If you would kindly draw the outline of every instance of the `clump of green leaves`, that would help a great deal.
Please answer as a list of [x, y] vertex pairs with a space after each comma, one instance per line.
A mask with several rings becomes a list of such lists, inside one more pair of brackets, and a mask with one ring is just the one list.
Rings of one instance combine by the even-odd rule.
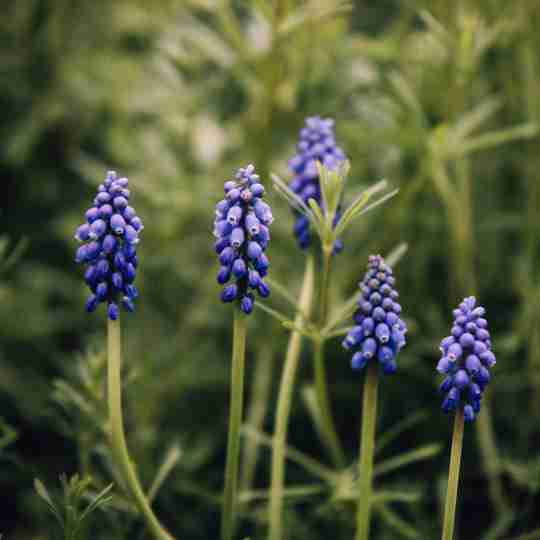
[[63, 539], [68, 540], [78, 540], [88, 517], [99, 508], [104, 508], [111, 500], [111, 492], [113, 485], [112, 483], [96, 494], [91, 492], [92, 481], [91, 477], [81, 478], [76, 474], [69, 478], [65, 475], [60, 476], [62, 491], [59, 496], [52, 496], [46, 487], [37, 477], [34, 481], [34, 487], [39, 497], [43, 500], [63, 531]]

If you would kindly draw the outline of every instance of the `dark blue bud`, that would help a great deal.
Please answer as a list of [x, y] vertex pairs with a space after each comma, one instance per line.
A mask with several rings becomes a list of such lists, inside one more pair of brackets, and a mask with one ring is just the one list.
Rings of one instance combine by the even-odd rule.
[[109, 220], [112, 217], [113, 213], [113, 209], [111, 205], [109, 204], [103, 204], [99, 209], [99, 217], [100, 217], [105, 220]]
[[249, 314], [252, 312], [253, 306], [253, 299], [251, 296], [247, 295], [241, 299], [240, 305], [241, 309], [245, 314]]
[[106, 298], [108, 290], [108, 287], [106, 282], [102, 282], [97, 285], [96, 290], [96, 294], [100, 301]]
[[232, 268], [232, 272], [235, 276], [237, 278], [243, 278], [247, 273], [247, 267], [243, 259], [239, 258], [234, 261]]
[[118, 214], [114, 214], [110, 219], [110, 224], [111, 228], [116, 235], [121, 235], [124, 233], [124, 229], [126, 225], [126, 223], [122, 215]]
[[89, 313], [95, 311], [96, 308], [98, 303], [98, 299], [96, 295], [92, 295], [87, 298], [87, 299], [85, 303], [85, 311]]
[[222, 266], [230, 266], [233, 261], [235, 257], [235, 253], [232, 247], [228, 247], [224, 249], [223, 249], [219, 257], [219, 260]]
[[260, 296], [264, 298], [268, 297], [270, 293], [270, 290], [268, 286], [265, 282], [261, 280], [258, 285], [257, 289]]
[[222, 266], [218, 272], [216, 280], [217, 279], [218, 284], [224, 284], [228, 281], [229, 281], [231, 274], [230, 267], [228, 266]]
[[115, 248], [117, 243], [116, 238], [112, 235], [109, 234], [104, 237], [102, 245], [103, 252], [106, 254], [111, 254], [114, 250]]
[[114, 272], [111, 277], [112, 282], [114, 287], [118, 290], [122, 290], [123, 288], [123, 279], [122, 274], [118, 272]]
[[236, 284], [232, 284], [225, 287], [224, 287], [221, 293], [221, 300], [224, 302], [228, 303], [233, 301], [236, 299], [238, 292], [238, 288]]
[[354, 369], [360, 369], [364, 368], [368, 361], [368, 360], [361, 352], [357, 352], [352, 356], [351, 361], [351, 367]]
[[133, 302], [129, 297], [125, 296], [122, 299], [122, 305], [124, 308], [125, 309], [130, 312], [134, 312], [135, 308], [135, 306]]
[[475, 414], [471, 405], [465, 405], [464, 408], [464, 417], [465, 421], [469, 422], [473, 420], [474, 420]]
[[[232, 230], [232, 231], [230, 235], [230, 242], [232, 247], [237, 249], [238, 248], [243, 244], [245, 237], [244, 231], [241, 227], [237, 227]], [[248, 251], [249, 253], [249, 249], [248, 247]]]
[[119, 310], [117, 304], [113, 302], [112, 302], [108, 304], [107, 311], [107, 315], [110, 320], [114, 321], [118, 319], [119, 314]]

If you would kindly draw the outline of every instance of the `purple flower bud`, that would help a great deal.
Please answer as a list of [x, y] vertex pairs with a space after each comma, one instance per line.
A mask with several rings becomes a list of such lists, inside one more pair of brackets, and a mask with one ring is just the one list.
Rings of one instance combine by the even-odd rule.
[[454, 361], [462, 355], [462, 348], [459, 344], [455, 343], [448, 348], [447, 357], [448, 357], [450, 361]]
[[111, 277], [111, 281], [112, 281], [114, 287], [118, 290], [122, 290], [123, 288], [123, 279], [122, 274], [118, 272], [114, 272]]
[[260, 223], [256, 216], [252, 213], [248, 213], [245, 220], [245, 225], [248, 231], [251, 236], [254, 236], [258, 234], [260, 230]]
[[464, 406], [464, 417], [465, 421], [470, 422], [474, 419], [475, 415], [472, 406], [468, 404]]
[[469, 348], [473, 346], [475, 340], [473, 335], [469, 333], [466, 333], [462, 334], [459, 340], [460, 344], [462, 348]]
[[113, 199], [113, 205], [117, 210], [121, 210], [125, 209], [128, 205], [128, 202], [126, 198], [122, 196], [118, 196]]
[[113, 302], [112, 302], [108, 304], [107, 311], [108, 318], [113, 321], [117, 320], [119, 315], [119, 310], [117, 304]]
[[101, 237], [106, 231], [107, 230], [107, 226], [104, 220], [100, 219], [97, 219], [91, 224], [90, 228], [89, 237], [93, 239], [97, 239]]
[[77, 228], [75, 236], [75, 239], [81, 242], [87, 241], [89, 239], [90, 227], [88, 224], [83, 224]]
[[106, 298], [108, 290], [108, 287], [106, 282], [102, 282], [97, 285], [96, 290], [96, 294], [98, 298], [98, 299], [102, 300]]
[[124, 218], [127, 222], [131, 222], [132, 219], [136, 216], [136, 212], [135, 211], [132, 207], [128, 206], [123, 210], [122, 214]]
[[224, 284], [229, 281], [231, 275], [231, 271], [229, 267], [227, 266], [222, 266], [219, 271], [216, 278], [218, 283], [220, 284]]
[[249, 287], [253, 289], [257, 289], [259, 284], [261, 280], [259, 273], [255, 270], [250, 269], [248, 272], [248, 283]]
[[262, 249], [260, 245], [256, 242], [254, 241], [250, 241], [248, 245], [247, 251], [247, 255], [249, 259], [254, 260], [258, 259], [261, 255], [262, 253]]
[[94, 223], [92, 222], [99, 218], [100, 213], [97, 208], [93, 207], [86, 211], [85, 216], [89, 224]]
[[111, 205], [109, 204], [104, 204], [106, 205], [102, 205], [99, 209], [99, 217], [100, 217], [105, 220], [109, 220], [113, 214], [113, 209]]
[[469, 381], [469, 378], [465, 370], [461, 369], [460, 370], [459, 369], [454, 377], [454, 383], [456, 387], [456, 388], [461, 389], [468, 385]]
[[126, 225], [126, 223], [122, 215], [118, 214], [115, 214], [111, 217], [110, 222], [110, 226], [114, 233], [118, 235], [122, 235], [124, 233], [124, 229]]
[[223, 266], [229, 266], [233, 261], [235, 257], [235, 253], [233, 248], [232, 247], [228, 247], [224, 249], [223, 249], [219, 257], [220, 264]]
[[96, 308], [98, 303], [98, 299], [96, 295], [92, 294], [94, 295], [89, 296], [85, 303], [85, 311], [89, 313], [93, 312]]
[[[243, 228], [239, 227], [237, 227], [232, 230], [230, 237], [230, 242], [232, 247], [236, 249], [240, 247], [243, 243], [245, 238], [245, 234]], [[248, 255], [249, 253], [249, 247], [248, 249]]]
[[139, 241], [138, 234], [136, 230], [130, 225], [126, 225], [124, 232], [124, 237], [126, 241], [130, 244], [137, 244]]
[[132, 263], [127, 263], [124, 274], [125, 280], [129, 283], [130, 283], [135, 279], [136, 271], [136, 270]]
[[229, 210], [227, 214], [227, 222], [233, 226], [236, 226], [240, 221], [242, 217], [242, 210], [240, 206], [234, 206], [229, 209]]
[[236, 284], [232, 284], [224, 287], [221, 293], [221, 300], [224, 302], [228, 303], [233, 301], [236, 299], [238, 292], [238, 288]]
[[465, 366], [467, 370], [471, 375], [477, 373], [480, 367], [480, 361], [478, 357], [476, 355], [472, 354], [472, 355], [467, 356], [465, 364]]
[[247, 273], [247, 268], [246, 264], [242, 258], [237, 258], [234, 262], [232, 266], [232, 272], [235, 276], [235, 277], [239, 279], [244, 277]]
[[388, 342], [390, 338], [390, 328], [384, 323], [379, 323], [376, 328], [375, 334], [378, 340], [381, 344], [384, 344]]
[[261, 280], [258, 285], [257, 289], [260, 296], [264, 298], [268, 297], [270, 293], [270, 290], [268, 286], [265, 282]]
[[129, 298], [129, 297], [125, 296], [122, 299], [122, 306], [126, 311], [130, 312], [134, 312], [135, 308], [134, 302]]
[[365, 358], [369, 359], [373, 357], [374, 356], [376, 352], [378, 347], [376, 341], [372, 338], [368, 338], [363, 342], [362, 347], [362, 352]]
[[373, 332], [375, 327], [375, 323], [373, 319], [369, 317], [363, 320], [362, 325], [362, 330], [364, 334], [364, 336], [368, 336], [372, 335]]
[[368, 361], [368, 360], [361, 352], [357, 352], [352, 356], [351, 361], [351, 367], [354, 369], [360, 369], [364, 368]]
[[241, 309], [245, 314], [249, 314], [252, 312], [253, 306], [253, 298], [250, 296], [246, 295], [241, 299], [240, 304]]
[[141, 232], [144, 228], [144, 227], [141, 220], [137, 215], [130, 220], [130, 225], [134, 228], [137, 233]]

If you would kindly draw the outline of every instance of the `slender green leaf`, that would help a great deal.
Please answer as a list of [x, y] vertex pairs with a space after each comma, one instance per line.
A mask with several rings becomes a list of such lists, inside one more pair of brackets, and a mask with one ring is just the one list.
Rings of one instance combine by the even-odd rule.
[[438, 443], [434, 443], [428, 445], [422, 446], [413, 450], [402, 453], [392, 458], [383, 461], [374, 467], [374, 476], [378, 476], [389, 473], [416, 462], [432, 458], [438, 454], [442, 449], [442, 445]]

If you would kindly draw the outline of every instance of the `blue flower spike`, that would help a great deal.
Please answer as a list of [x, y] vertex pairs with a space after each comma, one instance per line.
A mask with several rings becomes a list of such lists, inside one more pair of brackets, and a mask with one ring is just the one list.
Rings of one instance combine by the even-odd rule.
[[451, 335], [443, 339], [440, 346], [442, 357], [439, 361], [436, 370], [445, 377], [439, 388], [444, 397], [442, 405], [443, 411], [447, 413], [455, 410], [459, 407], [463, 407], [465, 421], [472, 421], [480, 410], [481, 399], [484, 391], [490, 379], [490, 369], [496, 364], [496, 359], [491, 349], [491, 340], [484, 308], [476, 305], [476, 298], [472, 296], [464, 299], [457, 309], [453, 311], [454, 321], [451, 331]]
[[[328, 170], [336, 170], [346, 159], [343, 150], [336, 144], [334, 132], [334, 121], [330, 119], [325, 119], [316, 116], [306, 118], [305, 125], [300, 131], [297, 152], [289, 161], [288, 165], [293, 177], [288, 187], [307, 205], [309, 199], [314, 199], [318, 205], [322, 206], [322, 198], [317, 161]], [[301, 214], [297, 214], [294, 226], [294, 234], [301, 249], [305, 249], [311, 245], [311, 235], [309, 219]], [[334, 252], [340, 252], [343, 246], [341, 240], [337, 240], [334, 245]], [[339, 221], [339, 213], [336, 213], [333, 226]]]
[[142, 222], [129, 203], [130, 192], [128, 188], [128, 178], [118, 177], [115, 171], [109, 171], [103, 183], [98, 186], [98, 190], [92, 206], [85, 213], [86, 222], [76, 228], [75, 239], [82, 244], [76, 251], [75, 261], [85, 266], [84, 280], [92, 292], [85, 302], [85, 310], [92, 313], [100, 303], [107, 303], [107, 315], [110, 320], [117, 320], [119, 313], [119, 304], [128, 312], [134, 311], [134, 300], [139, 295], [134, 284], [137, 265], [136, 247], [139, 241], [139, 234], [144, 228]]
[[371, 255], [368, 260], [368, 270], [359, 286], [362, 293], [358, 301], [358, 307], [353, 316], [355, 325], [349, 332], [342, 344], [345, 349], [354, 353], [351, 360], [352, 369], [363, 369], [371, 359], [378, 361], [384, 374], [391, 374], [395, 372], [397, 367], [396, 360], [398, 352], [402, 349], [406, 342], [405, 337], [407, 330], [405, 323], [400, 317], [401, 307], [398, 301], [399, 295], [394, 287], [395, 281], [392, 270], [380, 255]]
[[218, 255], [220, 266], [217, 276], [217, 282], [224, 286], [221, 293], [221, 301], [228, 303], [237, 301], [240, 308], [246, 315], [252, 312], [255, 292], [262, 297], [267, 297], [270, 293], [270, 289], [263, 279], [268, 272], [269, 262], [265, 252], [270, 239], [269, 227], [273, 220], [271, 209], [263, 200], [265, 190], [253, 165], [251, 164], [238, 170], [233, 180], [226, 181], [224, 185], [225, 198], [216, 204], [214, 227], [215, 250]]

